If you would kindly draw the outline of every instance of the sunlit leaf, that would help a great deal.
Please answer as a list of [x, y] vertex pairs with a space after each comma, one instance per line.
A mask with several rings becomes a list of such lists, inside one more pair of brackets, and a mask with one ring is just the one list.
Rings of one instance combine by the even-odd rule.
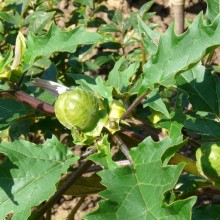
[[182, 219], [190, 219], [192, 206], [195, 202], [195, 196], [184, 200], [172, 201], [169, 205], [164, 199], [164, 193], [167, 192], [173, 188], [184, 166], [182, 163], [174, 166], [169, 166], [165, 163], [162, 165], [161, 157], [170, 146], [170, 142], [166, 139], [160, 142], [153, 142], [151, 138], [146, 138], [137, 148], [133, 148], [130, 153], [133, 161], [133, 166], [129, 167], [123, 167], [102, 171], [98, 174], [102, 177], [102, 184], [108, 188], [100, 194], [105, 200], [99, 204], [99, 209], [96, 211], [86, 216], [85, 219], [91, 220], [93, 219], [98, 220], [104, 219], [108, 220], [135, 219], [142, 220], [167, 219], [171, 220]]
[[46, 35], [38, 36], [35, 35], [31, 33], [29, 34], [27, 42], [27, 49], [25, 54], [24, 55], [24, 60], [25, 64], [29, 64], [29, 65], [34, 62], [36, 58], [45, 57], [49, 57], [55, 52], [65, 52], [63, 51], [70, 52], [75, 52], [76, 49], [78, 45], [85, 44], [93, 44], [101, 40], [102, 38], [98, 33], [94, 33], [86, 31], [82, 26], [79, 26], [72, 30], [68, 31], [64, 31], [60, 29], [55, 25], [53, 24], [50, 29], [48, 33]]
[[146, 88], [151, 88], [158, 84], [165, 86], [169, 86], [175, 83], [174, 79], [176, 74], [182, 71], [191, 69], [195, 65], [206, 55], [207, 51], [216, 48], [220, 43], [220, 39], [219, 35], [220, 31], [220, 17], [216, 18], [216, 19], [212, 25], [205, 25], [202, 19], [202, 14], [199, 14], [195, 21], [191, 25], [187, 31], [183, 35], [177, 36], [174, 32], [174, 25], [171, 25], [164, 35], [161, 36], [160, 39], [157, 52], [144, 66], [144, 81], [142, 87], [141, 92], [146, 90]]
[[0, 166], [0, 219], [2, 219], [9, 213], [13, 212], [13, 220], [27, 219], [31, 212], [31, 208], [39, 204], [53, 195], [56, 190], [55, 184], [57, 183], [61, 175], [66, 172], [69, 166], [77, 161], [79, 157], [74, 157], [67, 147], [63, 145], [54, 137], [52, 139], [48, 140], [43, 144], [38, 146], [30, 142], [19, 140], [11, 143], [7, 142], [2, 142], [0, 145], [0, 152], [5, 154], [8, 156]]

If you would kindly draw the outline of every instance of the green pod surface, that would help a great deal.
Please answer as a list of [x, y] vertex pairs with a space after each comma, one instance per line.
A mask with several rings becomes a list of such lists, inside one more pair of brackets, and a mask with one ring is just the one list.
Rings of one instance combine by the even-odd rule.
[[74, 90], [65, 92], [58, 96], [58, 98], [56, 102], [55, 103], [55, 114], [57, 118], [60, 122], [62, 124], [67, 128], [69, 129], [76, 128], [81, 131], [85, 132], [93, 130], [97, 124], [97, 123], [99, 119], [99, 107], [98, 100], [91, 92], [83, 90], [79, 88], [75, 88]]
[[219, 182], [220, 180], [220, 143], [210, 143], [212, 142], [205, 144], [196, 151], [196, 164], [199, 172], [206, 178], [213, 182]]

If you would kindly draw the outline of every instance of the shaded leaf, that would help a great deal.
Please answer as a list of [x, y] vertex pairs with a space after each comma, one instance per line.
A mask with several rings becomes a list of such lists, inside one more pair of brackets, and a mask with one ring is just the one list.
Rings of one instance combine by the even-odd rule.
[[[105, 187], [100, 183], [101, 179], [97, 174], [93, 174], [92, 176], [88, 177], [84, 177], [82, 176], [73, 183], [73, 185], [71, 185], [65, 193], [65, 195], [80, 196], [84, 196], [94, 194], [96, 194], [105, 189]], [[58, 188], [63, 186], [61, 185], [65, 183], [65, 178], [64, 181], [60, 182]]]
[[31, 208], [39, 204], [53, 195], [56, 190], [55, 184], [57, 183], [61, 175], [66, 172], [70, 165], [74, 163], [78, 160], [78, 157], [74, 157], [71, 152], [54, 137], [52, 139], [48, 140], [43, 144], [38, 146], [32, 143], [22, 140], [18, 140], [12, 143], [6, 142], [2, 142], [0, 145], [0, 152], [5, 154], [8, 156], [0, 166], [0, 219], [3, 219], [8, 213], [13, 212], [13, 219], [16, 220], [27, 219], [31, 212]]
[[87, 6], [91, 8], [93, 7], [93, 1], [95, 0], [75, 0], [75, 2], [77, 2], [83, 5]]
[[220, 81], [215, 77], [211, 74], [211, 69], [206, 69], [204, 66], [198, 65], [196, 66], [190, 70], [183, 73], [176, 78], [177, 83], [178, 87], [184, 90], [189, 96], [189, 100], [193, 107], [193, 110], [198, 111], [204, 111], [216, 114], [218, 116], [220, 116]]
[[191, 132], [196, 134], [201, 135], [205, 138], [216, 139], [220, 139], [220, 123], [216, 121], [205, 118], [190, 118], [185, 121], [184, 126], [187, 129]]
[[220, 215], [219, 208], [220, 210], [220, 205], [215, 205], [212, 204], [208, 205], [204, 205], [198, 206], [194, 208], [193, 207], [193, 211], [192, 220], [216, 220], [220, 219]]
[[14, 120], [12, 124], [11, 124], [9, 128], [9, 132], [10, 140], [13, 141], [17, 139], [21, 138], [21, 136], [26, 139], [27, 138], [29, 137], [29, 133], [31, 124], [33, 123], [32, 120], [24, 120], [20, 121], [18, 120]]
[[21, 17], [17, 11], [12, 10], [7, 12], [1, 11], [0, 14], [0, 18], [5, 21], [11, 24], [19, 26], [20, 23], [21, 25]]
[[15, 120], [21, 117], [29, 114], [33, 112], [34, 110], [27, 106], [21, 103], [11, 99], [0, 99], [0, 130], [2, 130], [6, 128]]

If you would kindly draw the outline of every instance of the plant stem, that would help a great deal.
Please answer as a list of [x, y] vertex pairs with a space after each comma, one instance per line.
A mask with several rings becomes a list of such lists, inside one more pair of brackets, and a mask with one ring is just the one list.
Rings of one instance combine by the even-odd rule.
[[[95, 166], [91, 166], [85, 173], [97, 172], [103, 170], [103, 169], [104, 168], [99, 165], [93, 165]], [[129, 160], [121, 160], [119, 161], [115, 161], [115, 162], [119, 167], [130, 166], [131, 164]]]
[[52, 0], [48, 0], [48, 6], [49, 10], [52, 10], [53, 8], [53, 1]]
[[73, 172], [65, 182], [55, 193], [38, 211], [33, 212], [31, 216], [30, 215], [29, 220], [37, 220], [43, 215], [47, 212], [47, 210], [51, 208], [62, 196], [66, 191], [78, 178], [82, 176], [82, 175], [93, 163], [94, 162], [87, 160], [89, 161], [84, 162], [77, 170], [76, 172]]
[[51, 209], [48, 209], [46, 213], [46, 217], [45, 220], [51, 220]]
[[126, 123], [127, 121], [130, 125], [131, 124], [138, 126], [142, 128], [156, 141], [157, 141], [163, 138], [163, 136], [159, 129], [157, 129], [141, 120], [136, 118], [131, 118], [133, 119], [126, 119]]
[[147, 56], [144, 46], [143, 42], [142, 45], [142, 62], [141, 60], [142, 73], [144, 70], [144, 63], [145, 65], [147, 58]]
[[184, 8], [185, 0], [172, 0], [173, 9], [174, 13], [175, 26], [175, 30], [176, 34], [180, 35], [181, 34], [184, 32]]
[[75, 215], [80, 207], [83, 203], [86, 197], [84, 196], [85, 197], [81, 197], [74, 208], [73, 208], [67, 218], [67, 220], [74, 220], [75, 219]]
[[129, 150], [120, 137], [116, 134], [115, 133], [112, 137], [113, 141], [117, 144], [118, 144], [121, 150], [125, 156], [130, 162], [132, 165], [132, 160], [130, 155]]
[[215, 51], [214, 50], [210, 53], [209, 54], [205, 63], [205, 67], [210, 67], [211, 65], [211, 64]]
[[127, 130], [129, 129], [121, 128], [120, 133], [121, 133], [134, 139], [138, 141], [143, 140], [143, 136], [133, 131]]
[[126, 119], [137, 106], [139, 103], [140, 105], [140, 102], [144, 99], [146, 95], [147, 95], [152, 91], [149, 89], [147, 89], [140, 97], [136, 98], [134, 102], [130, 105], [126, 112], [122, 115], [121, 119], [123, 120]]
[[90, 149], [83, 154], [82, 155], [80, 158], [80, 160], [85, 159], [89, 156], [97, 152], [97, 149], [93, 148], [91, 149]]
[[3, 98], [7, 98], [14, 99], [31, 107], [38, 110], [43, 112], [47, 115], [50, 116], [54, 116], [55, 114], [54, 110], [54, 106], [53, 106], [42, 101], [22, 91], [19, 91], [15, 92], [2, 92], [1, 95]]

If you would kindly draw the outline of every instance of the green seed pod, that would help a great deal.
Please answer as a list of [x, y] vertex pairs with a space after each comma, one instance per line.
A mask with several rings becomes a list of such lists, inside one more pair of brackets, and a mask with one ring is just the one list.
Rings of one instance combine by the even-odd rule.
[[85, 132], [93, 130], [97, 124], [97, 123], [99, 119], [99, 107], [98, 100], [91, 92], [83, 90], [79, 88], [75, 88], [74, 90], [65, 92], [60, 95], [59, 95], [54, 107], [55, 107], [55, 113], [57, 118], [60, 122], [62, 124], [69, 129], [75, 128], [81, 131]]
[[207, 179], [215, 183], [216, 182], [220, 182], [220, 143], [210, 143], [212, 142], [209, 143], [204, 145], [196, 151], [196, 164], [199, 172]]

